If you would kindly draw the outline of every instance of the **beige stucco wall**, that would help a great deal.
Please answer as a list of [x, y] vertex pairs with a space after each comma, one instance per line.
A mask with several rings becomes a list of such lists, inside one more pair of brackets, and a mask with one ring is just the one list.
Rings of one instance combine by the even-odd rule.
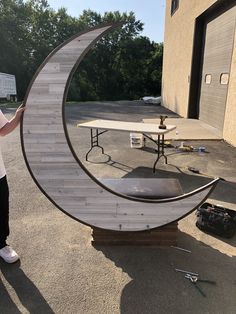
[[228, 95], [227, 99], [225, 117], [223, 134], [223, 138], [234, 146], [236, 146], [236, 34], [235, 32], [234, 45], [231, 68], [229, 85], [228, 88]]
[[215, 2], [217, 0], [180, 0], [178, 10], [171, 17], [171, 0], [166, 0], [165, 30], [164, 41], [163, 75], [162, 78], [162, 93], [163, 105], [184, 117], [187, 117], [189, 93], [189, 81], [191, 73], [191, 65], [194, 31], [195, 19]]

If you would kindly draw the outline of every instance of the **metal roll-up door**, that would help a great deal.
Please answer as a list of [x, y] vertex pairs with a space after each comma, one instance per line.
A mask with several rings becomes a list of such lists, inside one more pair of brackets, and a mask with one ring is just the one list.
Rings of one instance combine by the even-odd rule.
[[205, 39], [205, 44], [203, 58], [203, 64], [201, 84], [201, 89], [199, 107], [199, 119], [213, 126], [222, 131], [223, 131], [225, 110], [227, 97], [227, 93], [230, 76], [230, 72], [235, 31], [236, 11], [236, 5], [214, 19], [209, 21], [206, 24]]

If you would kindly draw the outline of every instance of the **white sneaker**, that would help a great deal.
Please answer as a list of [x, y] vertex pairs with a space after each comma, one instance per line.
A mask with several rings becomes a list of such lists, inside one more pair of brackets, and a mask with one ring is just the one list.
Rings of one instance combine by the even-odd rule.
[[8, 245], [6, 246], [1, 249], [0, 250], [0, 257], [2, 257], [4, 261], [8, 263], [12, 263], [16, 262], [19, 258], [18, 254], [9, 246]]

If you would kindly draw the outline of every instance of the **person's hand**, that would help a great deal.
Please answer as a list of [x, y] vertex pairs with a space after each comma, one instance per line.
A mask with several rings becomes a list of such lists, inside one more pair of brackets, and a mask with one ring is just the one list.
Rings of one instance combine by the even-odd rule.
[[24, 112], [26, 108], [22, 105], [24, 104], [21, 104], [17, 109], [15, 115], [16, 119], [19, 120], [20, 120], [21, 117], [23, 112]]

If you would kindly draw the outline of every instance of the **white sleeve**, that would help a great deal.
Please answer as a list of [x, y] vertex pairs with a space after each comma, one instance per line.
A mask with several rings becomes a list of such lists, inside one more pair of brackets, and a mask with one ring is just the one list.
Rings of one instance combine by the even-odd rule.
[[8, 121], [8, 120], [4, 115], [0, 109], [0, 130]]

